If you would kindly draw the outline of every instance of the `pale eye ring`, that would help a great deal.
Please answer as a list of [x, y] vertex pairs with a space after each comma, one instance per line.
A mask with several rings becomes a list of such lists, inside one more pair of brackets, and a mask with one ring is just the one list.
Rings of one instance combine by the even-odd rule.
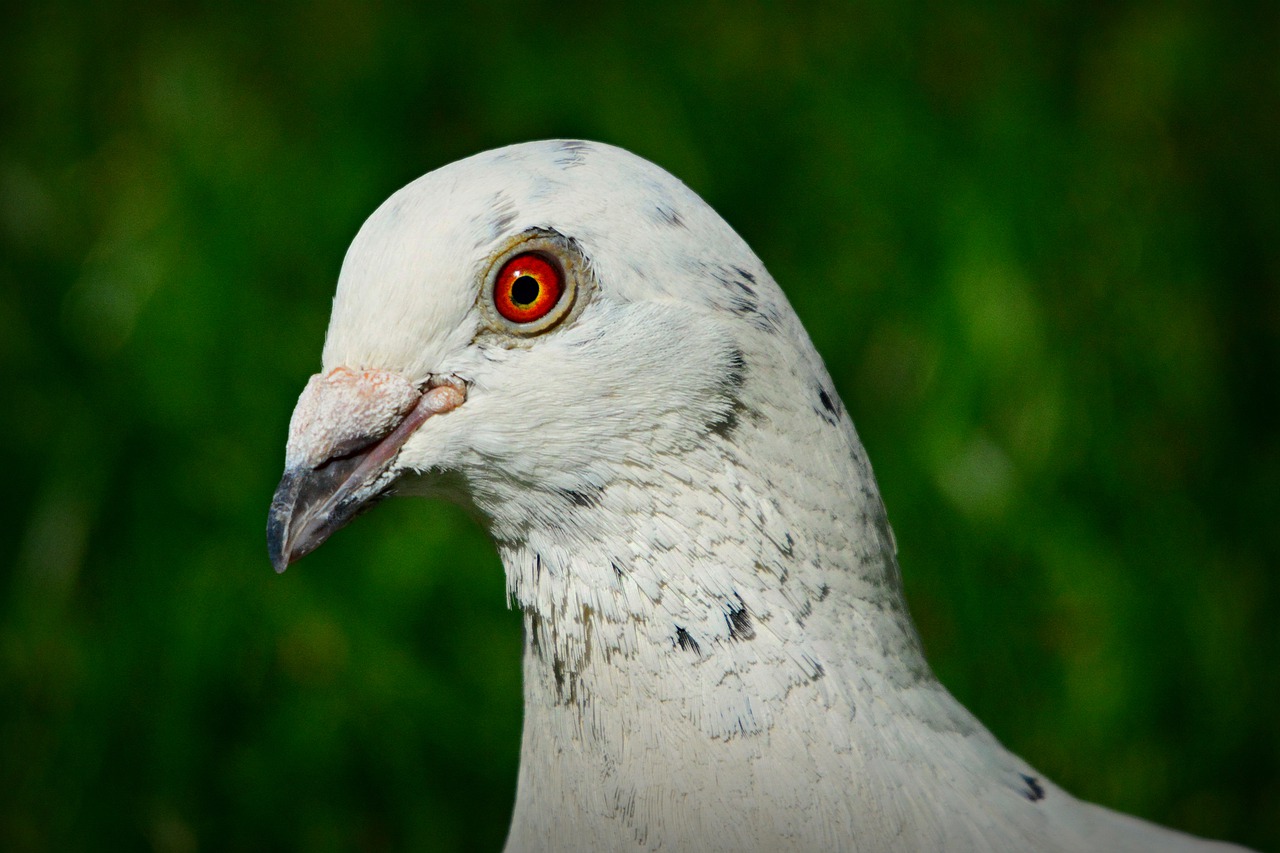
[[521, 235], [492, 257], [479, 296], [479, 305], [491, 331], [524, 337], [537, 334], [555, 327], [582, 307], [583, 281], [587, 284], [585, 292], [589, 293], [592, 280], [587, 263], [574, 241], [554, 231], [535, 229]]

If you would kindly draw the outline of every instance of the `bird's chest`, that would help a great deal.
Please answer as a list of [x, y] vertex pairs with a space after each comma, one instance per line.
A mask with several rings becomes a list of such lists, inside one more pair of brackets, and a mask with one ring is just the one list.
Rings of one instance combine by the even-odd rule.
[[[783, 707], [751, 709], [750, 697], [741, 693], [741, 677], [711, 665], [698, 673], [683, 672], [639, 656], [597, 667], [590, 661], [580, 672], [570, 673], [530, 652], [526, 665], [526, 714], [518, 796], [509, 847], [513, 849], [757, 849], [761, 838], [790, 839], [796, 847], [817, 847], [846, 820], [831, 812], [829, 799], [819, 795], [823, 778], [847, 778], [852, 754], [811, 722], [841, 710], [825, 707], [815, 716], [819, 696], [795, 692]], [[744, 708], [755, 714], [732, 734], [709, 735], [743, 716]], [[832, 728], [847, 733], [848, 718]], [[730, 685], [736, 702], [722, 696]]]

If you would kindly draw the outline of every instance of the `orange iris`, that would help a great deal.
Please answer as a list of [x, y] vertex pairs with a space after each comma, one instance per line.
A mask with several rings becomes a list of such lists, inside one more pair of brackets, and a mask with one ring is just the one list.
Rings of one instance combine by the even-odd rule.
[[557, 304], [564, 290], [563, 276], [559, 268], [538, 253], [527, 253], [516, 256], [503, 265], [495, 281], [494, 303], [499, 313], [512, 323], [530, 323], [545, 317]]

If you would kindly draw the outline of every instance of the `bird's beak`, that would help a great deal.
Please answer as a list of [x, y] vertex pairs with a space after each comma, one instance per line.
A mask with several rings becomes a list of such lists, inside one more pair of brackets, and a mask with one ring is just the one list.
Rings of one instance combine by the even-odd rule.
[[451, 378], [434, 378], [421, 388], [399, 374], [381, 371], [355, 371], [341, 366], [326, 374], [313, 376], [302, 393], [291, 422], [284, 474], [273, 498], [268, 518], [267, 539], [270, 559], [277, 572], [319, 547], [328, 537], [387, 492], [397, 476], [392, 464], [407, 439], [431, 417], [450, 411], [465, 402], [465, 385]]

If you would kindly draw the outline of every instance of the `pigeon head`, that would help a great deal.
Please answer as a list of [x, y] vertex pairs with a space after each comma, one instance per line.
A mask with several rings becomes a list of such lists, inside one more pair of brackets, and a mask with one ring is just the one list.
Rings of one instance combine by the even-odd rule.
[[[747, 381], [760, 385], [777, 365], [817, 359], [784, 297], [750, 249], [710, 207], [667, 172], [618, 148], [583, 142], [540, 142], [486, 152], [432, 172], [395, 193], [366, 221], [347, 253], [340, 276], [320, 371], [305, 388], [291, 424], [285, 477], [273, 503], [269, 525], [271, 557], [278, 570], [312, 550], [363, 509], [389, 493], [442, 495], [477, 507], [499, 540], [517, 540], [540, 522], [570, 529], [578, 518], [584, 538], [596, 536], [583, 509], [630, 467], [672, 464], [671, 474], [690, 476], [674, 462], [712, 436], [724, 437], [742, 413]], [[745, 354], [796, 347], [788, 341], [802, 341], [804, 351], [749, 357]]]
[[320, 372], [307, 383], [291, 421], [284, 475], [269, 512], [271, 560], [280, 571], [382, 497], [395, 493], [440, 495], [468, 504], [484, 519], [501, 555], [511, 600], [521, 608], [526, 632], [522, 756], [508, 850], [765, 850], [1225, 850], [1078, 802], [1000, 745], [931, 675], [904, 604], [893, 541], [869, 463], [819, 357], [778, 287], [742, 240], [704, 202], [664, 171], [619, 149], [581, 142], [541, 142], [484, 153], [437, 170], [397, 192], [363, 225], [343, 264]]

